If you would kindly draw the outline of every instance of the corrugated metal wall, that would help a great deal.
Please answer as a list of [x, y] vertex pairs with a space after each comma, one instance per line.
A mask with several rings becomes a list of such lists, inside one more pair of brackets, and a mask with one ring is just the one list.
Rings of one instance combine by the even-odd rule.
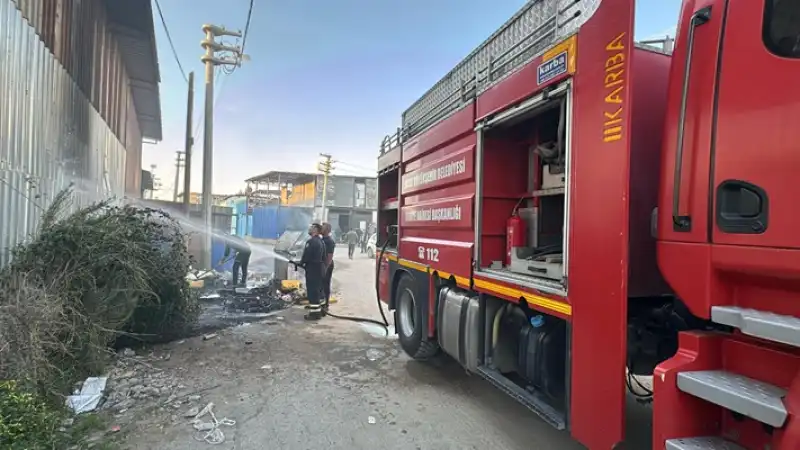
[[279, 236], [278, 229], [278, 219], [277, 217], [278, 205], [267, 205], [269, 206], [254, 207], [252, 215], [252, 232], [250, 236], [261, 239], [275, 239]]
[[226, 200], [226, 205], [232, 209], [233, 215], [233, 220], [231, 229], [232, 233], [241, 236], [251, 235], [252, 226], [252, 217], [247, 214], [247, 198], [243, 196], [241, 197], [231, 197]]
[[[25, 17], [12, 0], [0, 0], [0, 265], [7, 263], [10, 249], [35, 230], [42, 212], [56, 193], [75, 181], [79, 205], [103, 197], [124, 195], [125, 187], [126, 147], [141, 152], [141, 138], [133, 110], [121, 61], [111, 34], [102, 27], [102, 9], [96, 0], [16, 0], [25, 12]], [[51, 40], [53, 48], [60, 49], [62, 60], [57, 59], [42, 39]], [[61, 13], [69, 12], [72, 22], [58, 15], [54, 5], [60, 6]]]
[[254, 207], [251, 218], [252, 220], [251, 237], [262, 239], [276, 239], [286, 230], [306, 230], [312, 221], [313, 208], [291, 207], [273, 205]]

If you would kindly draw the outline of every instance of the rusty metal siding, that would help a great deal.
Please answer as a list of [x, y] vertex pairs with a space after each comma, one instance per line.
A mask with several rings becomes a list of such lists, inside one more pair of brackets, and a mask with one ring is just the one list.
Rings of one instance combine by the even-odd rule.
[[[76, 206], [84, 205], [97, 199], [123, 195], [125, 191], [126, 145], [130, 146], [134, 154], [141, 155], [141, 136], [137, 134], [135, 125], [129, 124], [124, 141], [93, 106], [78, 83], [54, 55], [34, 27], [35, 22], [57, 24], [60, 30], [77, 30], [83, 26], [71, 26], [65, 16], [59, 16], [59, 20], [41, 19], [50, 13], [41, 8], [42, 2], [34, 0], [0, 0], [0, 99], [0, 172], [0, 266], [8, 262], [10, 249], [35, 231], [42, 213], [57, 192], [73, 181], [76, 187]], [[72, 58], [73, 73], [81, 68], [82, 63], [94, 50], [85, 51], [86, 40], [76, 39]], [[89, 0], [62, 1], [57, 3], [88, 4]], [[62, 38], [54, 32], [54, 42]], [[120, 95], [130, 95], [126, 87]], [[82, 80], [93, 79], [83, 74]]]
[[121, 51], [112, 30], [104, 4], [101, 0], [5, 0], [16, 4], [23, 18], [25, 18], [45, 45], [66, 70], [100, 113], [120, 140], [124, 140], [122, 116], [126, 113], [118, 104], [121, 96], [130, 96], [130, 79], [125, 68]]

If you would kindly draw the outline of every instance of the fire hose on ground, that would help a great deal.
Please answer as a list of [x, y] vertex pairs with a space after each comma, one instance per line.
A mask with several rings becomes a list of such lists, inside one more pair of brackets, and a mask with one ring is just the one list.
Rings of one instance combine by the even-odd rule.
[[[384, 310], [382, 302], [380, 298], [380, 262], [383, 261], [386, 249], [390, 241], [391, 234], [396, 228], [389, 227], [389, 235], [380, 250], [376, 266], [375, 281], [375, 290], [377, 303], [380, 314], [382, 318], [382, 322], [374, 319], [352, 316], [344, 316], [335, 314], [330, 312], [328, 303], [324, 305], [325, 314], [331, 317], [339, 319], [362, 323], [371, 323], [383, 327], [386, 331], [387, 337], [389, 333], [389, 323]], [[289, 262], [297, 267], [297, 263], [291, 261]]]

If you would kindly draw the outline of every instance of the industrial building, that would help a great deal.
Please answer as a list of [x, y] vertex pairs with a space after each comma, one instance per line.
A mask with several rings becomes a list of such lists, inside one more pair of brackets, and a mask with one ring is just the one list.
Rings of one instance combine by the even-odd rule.
[[[247, 184], [247, 195], [229, 201], [243, 215], [250, 211], [251, 223], [239, 227], [251, 231], [244, 234], [257, 235], [259, 229], [271, 230], [273, 228], [260, 226], [258, 208], [289, 208], [305, 212], [292, 211], [290, 225], [297, 226], [298, 217], [306, 217], [305, 223], [311, 220], [321, 221], [323, 217], [323, 187], [325, 183], [324, 176], [320, 174], [295, 172], [272, 171], [245, 180]], [[345, 175], [330, 175], [327, 181], [327, 191], [324, 196], [325, 200], [325, 219], [332, 224], [334, 234], [341, 234], [353, 228], [363, 227], [374, 222], [373, 214], [377, 209], [377, 177], [364, 177]], [[280, 213], [276, 213], [275, 217], [281, 217]]]
[[142, 179], [141, 162], [143, 141], [159, 141], [162, 137], [159, 86], [160, 80], [150, 0], [0, 0], [0, 123], [9, 124], [0, 133], [0, 265], [7, 262], [10, 249], [36, 229], [41, 214], [55, 194], [72, 183], [75, 187], [77, 205], [103, 198], [129, 196], [140, 197]]

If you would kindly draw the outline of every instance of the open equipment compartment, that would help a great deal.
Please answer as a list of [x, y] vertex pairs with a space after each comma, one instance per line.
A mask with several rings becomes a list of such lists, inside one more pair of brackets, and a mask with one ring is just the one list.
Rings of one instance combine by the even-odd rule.
[[377, 231], [378, 234], [377, 239], [378, 244], [382, 245], [388, 240], [387, 250], [396, 251], [397, 247], [397, 234], [391, 231], [392, 227], [397, 227], [398, 223], [399, 202], [398, 187], [399, 171], [396, 170], [387, 174], [379, 179], [379, 198], [380, 198], [378, 215], [381, 226]]
[[479, 249], [476, 253], [478, 271], [487, 276], [514, 282], [549, 292], [563, 295], [566, 291], [566, 277], [569, 169], [570, 91], [566, 82], [538, 94], [514, 107], [490, 117], [478, 127], [481, 145], [478, 155], [482, 160], [481, 180], [478, 184], [479, 220], [476, 239]]
[[381, 144], [378, 162], [378, 226], [376, 243], [381, 248], [385, 245], [386, 250], [396, 254], [398, 243], [397, 229], [399, 222], [400, 196], [400, 168], [402, 156], [402, 140], [399, 128], [396, 133], [386, 136]]

